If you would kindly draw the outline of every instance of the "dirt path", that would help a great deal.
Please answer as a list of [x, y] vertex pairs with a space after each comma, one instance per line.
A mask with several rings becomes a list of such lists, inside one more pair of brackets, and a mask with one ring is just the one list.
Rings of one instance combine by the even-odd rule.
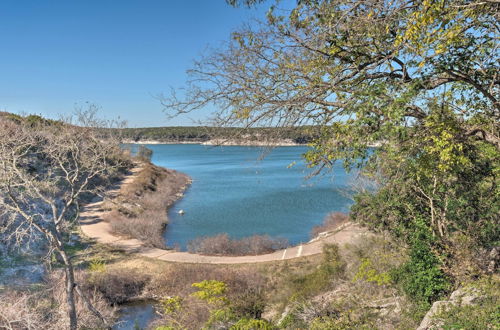
[[[84, 207], [81, 213], [80, 221], [81, 229], [84, 234], [100, 243], [111, 245], [130, 253], [135, 253], [147, 257], [171, 262], [190, 263], [231, 264], [253, 263], [275, 261], [290, 259], [317, 254], [321, 253], [323, 244], [330, 243], [343, 244], [355, 241], [364, 236], [370, 235], [367, 231], [352, 223], [348, 223], [329, 235], [308, 243], [288, 248], [284, 250], [279, 250], [269, 254], [250, 256], [207, 256], [177, 251], [146, 247], [142, 242], [136, 239], [125, 238], [117, 236], [112, 233], [110, 224], [102, 220], [102, 215], [106, 212], [102, 210], [102, 200], [88, 205]], [[132, 182], [141, 168], [134, 168], [131, 174], [124, 179], [121, 185], [126, 185]], [[107, 193], [112, 196], [118, 194], [119, 188], [118, 188]]]

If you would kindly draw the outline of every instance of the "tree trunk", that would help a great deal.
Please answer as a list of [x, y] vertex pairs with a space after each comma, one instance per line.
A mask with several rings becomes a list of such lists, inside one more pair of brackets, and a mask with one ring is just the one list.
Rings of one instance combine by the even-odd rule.
[[65, 266], [65, 273], [66, 295], [66, 299], [68, 307], [68, 314], [70, 322], [70, 330], [77, 330], [77, 316], [75, 300], [75, 283], [73, 267], [70, 259], [67, 255], [63, 250], [59, 249], [58, 251], [62, 258]]

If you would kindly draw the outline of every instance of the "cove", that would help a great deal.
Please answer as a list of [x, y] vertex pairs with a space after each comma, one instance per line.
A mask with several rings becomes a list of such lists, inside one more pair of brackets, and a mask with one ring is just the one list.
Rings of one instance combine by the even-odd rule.
[[[153, 152], [152, 163], [186, 173], [194, 180], [184, 195], [168, 212], [169, 223], [165, 232], [167, 246], [172, 247], [176, 246], [185, 251], [188, 242], [198, 237], [227, 233], [233, 238], [240, 238], [257, 234], [267, 234], [273, 237], [284, 237], [293, 245], [309, 241], [312, 227], [321, 223], [326, 215], [333, 211], [348, 212], [352, 201], [349, 197], [349, 188], [355, 175], [346, 173], [341, 165], [336, 165], [331, 173], [308, 180], [305, 178], [310, 171], [301, 160], [301, 154], [307, 151], [307, 147], [300, 146], [286, 147], [277, 147], [264, 154], [263, 147], [233, 146], [218, 147], [188, 144], [147, 145]], [[179, 210], [185, 210], [185, 215], [177, 214]], [[294, 162], [295, 166], [288, 166]]]

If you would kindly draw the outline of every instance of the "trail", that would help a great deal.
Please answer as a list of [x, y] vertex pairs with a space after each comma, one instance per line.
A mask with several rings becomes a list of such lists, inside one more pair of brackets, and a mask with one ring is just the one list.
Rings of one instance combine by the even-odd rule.
[[[170, 262], [187, 263], [228, 264], [237, 264], [266, 262], [286, 260], [318, 254], [322, 252], [322, 245], [330, 243], [335, 243], [340, 245], [352, 242], [371, 234], [366, 230], [352, 223], [346, 223], [333, 232], [311, 242], [266, 254], [249, 256], [209, 256], [149, 247], [145, 246], [142, 242], [136, 239], [126, 238], [118, 236], [112, 233], [110, 224], [104, 221], [101, 217], [107, 212], [102, 209], [103, 200], [86, 205], [80, 213], [80, 226], [83, 234], [99, 243], [111, 245], [128, 253], [133, 253], [142, 256]], [[119, 187], [108, 192], [109, 197], [116, 196], [119, 192], [121, 186], [129, 184], [133, 181], [142, 168], [137, 167], [131, 170], [131, 174], [125, 177]]]

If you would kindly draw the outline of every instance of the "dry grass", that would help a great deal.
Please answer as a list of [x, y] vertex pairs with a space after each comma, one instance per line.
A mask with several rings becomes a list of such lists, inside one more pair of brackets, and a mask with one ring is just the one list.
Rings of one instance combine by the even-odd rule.
[[0, 305], [0, 328], [5, 329], [49, 329], [51, 320], [47, 312], [47, 304], [41, 299], [42, 293], [33, 293], [22, 291], [9, 290], [1, 293], [0, 296], [0, 301], [3, 301]]
[[166, 213], [154, 211], [146, 211], [141, 213], [137, 216], [129, 217], [115, 210], [113, 210], [104, 216], [104, 220], [110, 222], [112, 230], [115, 233], [140, 240], [148, 246], [163, 248], [165, 247], [165, 242], [162, 234], [167, 222]]
[[[339, 328], [367, 328], [374, 329], [415, 328], [416, 322], [406, 311], [415, 309], [400, 292], [395, 284], [391, 281], [390, 272], [404, 261], [404, 251], [381, 237], [367, 237], [341, 247], [336, 258], [327, 258], [324, 252], [322, 256], [323, 260], [319, 262], [291, 267], [286, 264], [269, 270], [269, 274], [278, 272], [273, 289], [268, 295], [273, 311], [269, 313], [270, 317], [276, 321], [281, 320], [280, 326], [285, 329], [308, 328], [314, 320], [318, 320], [317, 328], [331, 328], [335, 322]], [[331, 263], [336, 260], [346, 264], [341, 267], [336, 267]], [[322, 325], [319, 320], [325, 321]], [[335, 271], [335, 268], [343, 271]]]
[[238, 240], [232, 239], [226, 234], [220, 234], [212, 237], [200, 237], [188, 243], [188, 250], [193, 253], [197, 253], [207, 255], [241, 256], [246, 255], [256, 255], [270, 253], [287, 247], [288, 243], [286, 239], [276, 238], [272, 238], [267, 235], [255, 235]]
[[173, 267], [170, 267], [162, 272], [155, 275], [150, 282], [146, 289], [149, 292], [162, 296], [186, 296], [195, 291], [190, 284], [207, 280], [215, 280], [225, 282], [228, 286], [230, 290], [229, 295], [231, 296], [236, 295], [250, 288], [261, 288], [265, 287], [265, 280], [263, 276], [255, 270], [247, 268], [235, 268], [231, 266], [199, 264], [177, 264]]
[[106, 203], [110, 211], [102, 218], [110, 223], [114, 233], [141, 240], [147, 245], [159, 248], [165, 248], [165, 243], [163, 233], [165, 227], [168, 222], [167, 215], [167, 209], [180, 197], [182, 192], [190, 181], [186, 175], [176, 171], [164, 169], [156, 166], [150, 163], [145, 163], [142, 169], [131, 183], [123, 186], [115, 199]]
[[88, 291], [93, 291], [98, 292], [111, 304], [121, 304], [127, 302], [140, 296], [151, 277], [137, 270], [125, 268], [115, 268], [107, 270], [90, 272], [87, 276], [85, 281], [85, 285]]
[[[47, 279], [43, 285], [35, 290], [8, 290], [0, 293], [0, 329], [65, 329], [69, 328], [69, 319], [67, 311], [64, 277], [62, 272], [54, 272]], [[86, 329], [100, 329], [106, 327], [95, 315], [86, 308], [82, 300], [77, 295], [76, 302], [79, 328]], [[101, 294], [93, 290], [87, 290], [83, 289], [84, 293], [90, 300], [92, 304], [104, 317], [111, 325], [116, 316], [115, 311]], [[78, 283], [83, 283], [84, 274], [80, 272], [75, 273]]]
[[[415, 306], [411, 305], [397, 290], [394, 284], [383, 282], [379, 284], [376, 280], [404, 261], [405, 252], [380, 237], [367, 237], [340, 248], [340, 256], [346, 265], [343, 275], [339, 277], [337, 272], [324, 272], [325, 278], [318, 277], [318, 269], [331, 266], [331, 262], [325, 263], [325, 255], [318, 255], [268, 263], [234, 265], [180, 264], [129, 255], [123, 258], [115, 259], [106, 265], [106, 273], [109, 278], [100, 280], [99, 287], [120, 285], [120, 281], [128, 282], [128, 277], [138, 278], [135, 274], [147, 274], [138, 286], [132, 284], [133, 288], [142, 287], [142, 291], [134, 288], [135, 296], [122, 294], [125, 299], [155, 299], [159, 301], [167, 297], [181, 296], [184, 308], [176, 317], [185, 327], [194, 329], [201, 328], [209, 316], [209, 309], [198, 300], [190, 295], [194, 290], [190, 284], [206, 280], [217, 280], [226, 282], [229, 289], [230, 300], [235, 302], [234, 306], [241, 314], [258, 316], [264, 310], [262, 317], [277, 322], [286, 313], [290, 314], [288, 326], [283, 328], [295, 329], [299, 327], [308, 328], [315, 316], [345, 320], [345, 328], [358, 328], [401, 329], [414, 328], [418, 325], [420, 315], [415, 315]], [[168, 325], [168, 318], [161, 318], [151, 326]], [[126, 292], [128, 284], [122, 286], [118, 291]], [[363, 263], [370, 266], [361, 271]], [[315, 287], [316, 282], [326, 284]], [[104, 296], [98, 288], [97, 294]], [[368, 258], [370, 263], [366, 264]]]
[[226, 283], [228, 290], [226, 295], [231, 305], [231, 311], [240, 317], [260, 318], [265, 306], [265, 300], [266, 282], [263, 276], [254, 269], [236, 269], [230, 266], [194, 265], [176, 265], [165, 272], [157, 275], [151, 280], [147, 290], [161, 297], [180, 297], [183, 305], [183, 310], [175, 315], [168, 314], [157, 320], [153, 325], [158, 326], [172, 323], [172, 319], [176, 319], [174, 324], [182, 324], [182, 328], [195, 329], [203, 328], [203, 326], [210, 316], [210, 309], [214, 306], [210, 306], [191, 295], [196, 290], [192, 287], [193, 283], [200, 282], [204, 280], [214, 280]]

